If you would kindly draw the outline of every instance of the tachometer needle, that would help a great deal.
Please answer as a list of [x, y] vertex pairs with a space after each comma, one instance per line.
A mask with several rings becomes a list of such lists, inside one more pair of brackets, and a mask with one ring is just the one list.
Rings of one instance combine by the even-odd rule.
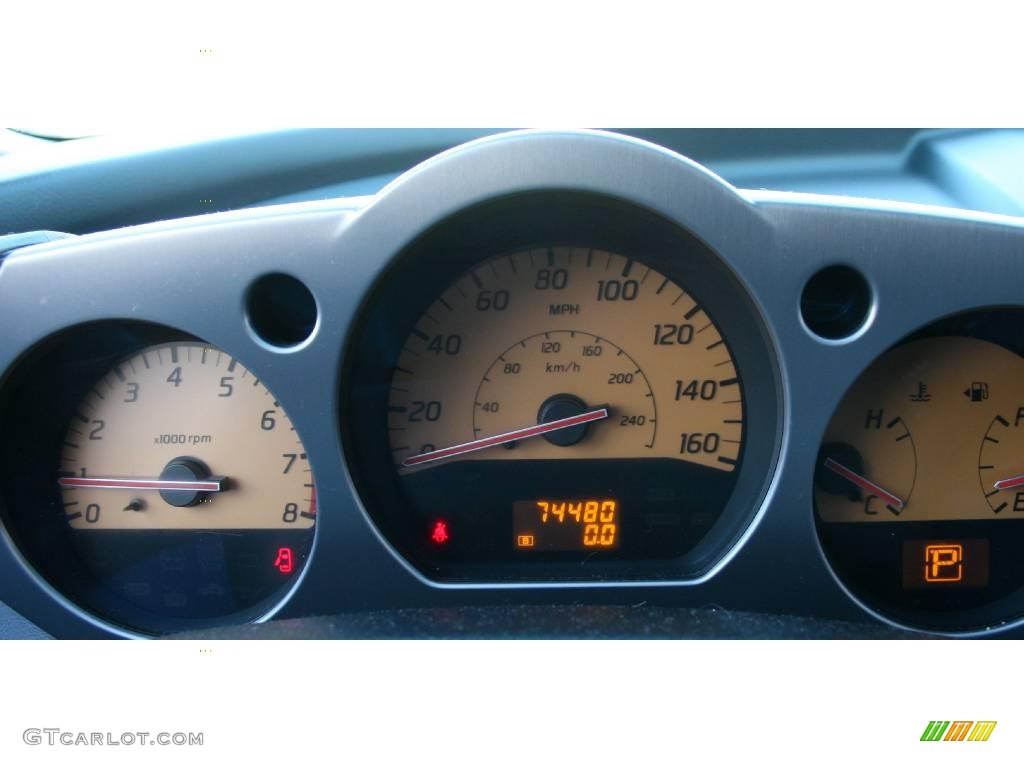
[[508, 443], [538, 436], [608, 418], [610, 414], [607, 407], [601, 407], [584, 413], [531, 426], [449, 447], [426, 452], [406, 458], [401, 464], [406, 467], [410, 467], [456, 456]]
[[902, 510], [906, 504], [903, 500], [833, 459], [829, 458], [823, 463], [826, 468], [867, 492], [876, 496], [889, 505], [897, 509]]
[[139, 490], [172, 491], [177, 490], [209, 493], [224, 491], [227, 478], [223, 476], [217, 476], [202, 480], [177, 481], [156, 479], [130, 478], [102, 478], [73, 476], [59, 478], [58, 483], [63, 488], [93, 488]]
[[1004, 490], [1024, 486], [1024, 475], [1019, 475], [1002, 480], [996, 481], [993, 485], [994, 488], [998, 490]]

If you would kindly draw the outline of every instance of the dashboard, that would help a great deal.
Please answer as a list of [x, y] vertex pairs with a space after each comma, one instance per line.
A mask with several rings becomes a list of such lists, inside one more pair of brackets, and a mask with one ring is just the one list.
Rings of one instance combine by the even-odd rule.
[[[240, 201], [233, 209], [64, 236], [25, 205], [11, 216], [23, 229], [0, 240], [0, 600], [18, 615], [55, 637], [587, 636], [1024, 637], [1024, 313], [1017, 279], [1024, 263], [1024, 223], [1012, 197], [961, 182], [961, 200], [888, 176], [877, 157], [851, 174], [899, 192], [891, 200], [738, 187], [753, 165], [720, 163], [732, 181], [664, 146], [619, 132], [508, 131], [473, 138], [400, 172], [367, 173], [360, 187], [316, 183], [302, 200]], [[939, 157], [942, 179], [961, 169], [934, 142], [953, 141], [959, 153], [979, 138], [918, 136], [914, 160]]]

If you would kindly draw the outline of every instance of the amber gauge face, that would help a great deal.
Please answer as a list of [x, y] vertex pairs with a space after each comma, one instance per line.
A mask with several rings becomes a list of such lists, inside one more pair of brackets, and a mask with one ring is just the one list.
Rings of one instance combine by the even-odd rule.
[[[1019, 611], [1011, 596], [1024, 585], [1024, 563], [1018, 555], [1024, 540], [1024, 392], [1024, 358], [1010, 346], [987, 339], [982, 332], [975, 336], [941, 335], [941, 326], [936, 336], [925, 333], [889, 351], [867, 370], [845, 396], [826, 431], [816, 468], [814, 495], [819, 527], [826, 552], [847, 584], [871, 602], [916, 622], [941, 628], [969, 628], [972, 622], [990, 623]], [[978, 330], [986, 325], [961, 321], [945, 328]], [[1019, 321], [1018, 314], [1000, 313], [1004, 316]]]
[[185, 620], [225, 616], [252, 609], [291, 582], [301, 570], [310, 549], [316, 517], [316, 497], [307, 454], [283, 407], [252, 372], [226, 353], [195, 341], [151, 346], [119, 362], [93, 386], [78, 407], [65, 434], [57, 480], [64, 517], [86, 569], [98, 583], [124, 601], [141, 629]]
[[742, 385], [725, 339], [702, 305], [680, 285], [654, 269], [622, 255], [585, 248], [555, 247], [519, 251], [479, 264], [442, 293], [415, 324], [395, 368], [388, 405], [390, 443], [400, 473], [429, 472], [443, 462], [657, 458], [703, 466], [725, 476], [735, 471], [742, 449], [744, 415]]

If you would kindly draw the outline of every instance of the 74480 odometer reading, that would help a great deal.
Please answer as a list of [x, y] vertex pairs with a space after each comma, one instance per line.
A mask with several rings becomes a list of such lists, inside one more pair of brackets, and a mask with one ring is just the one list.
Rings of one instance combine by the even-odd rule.
[[[565, 246], [524, 249], [477, 264], [438, 295], [414, 324], [394, 366], [387, 405], [389, 446], [399, 481], [417, 518], [415, 528], [442, 556], [469, 559], [500, 554], [516, 559], [596, 557], [615, 558], [672, 557], [688, 550], [716, 520], [731, 494], [743, 455], [744, 401], [741, 380], [725, 338], [701, 302], [681, 285], [640, 260], [598, 249]], [[535, 546], [525, 546], [513, 522], [513, 505], [522, 498], [561, 499], [600, 498], [617, 500], [615, 547], [548, 546], [539, 527]]]

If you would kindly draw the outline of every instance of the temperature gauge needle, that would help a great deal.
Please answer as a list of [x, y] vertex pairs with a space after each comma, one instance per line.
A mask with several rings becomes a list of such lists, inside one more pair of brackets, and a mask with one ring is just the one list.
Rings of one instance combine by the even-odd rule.
[[538, 436], [608, 418], [610, 414], [607, 407], [600, 407], [584, 413], [539, 424], [441, 449], [426, 452], [406, 458], [401, 465], [409, 467], [436, 461], [504, 444]]
[[203, 480], [184, 480], [180, 481], [142, 478], [105, 478], [83, 477], [62, 477], [57, 481], [62, 488], [93, 488], [139, 490], [174, 491], [191, 491], [207, 493], [224, 491], [227, 478], [222, 476], [216, 476]]
[[998, 490], [1005, 490], [1024, 486], [1024, 475], [1018, 475], [1013, 477], [998, 481], [994, 483], [993, 487]]
[[905, 502], [896, 496], [833, 459], [829, 458], [824, 463], [824, 467], [847, 480], [863, 490], [878, 497], [887, 504], [899, 510], [904, 508]]

